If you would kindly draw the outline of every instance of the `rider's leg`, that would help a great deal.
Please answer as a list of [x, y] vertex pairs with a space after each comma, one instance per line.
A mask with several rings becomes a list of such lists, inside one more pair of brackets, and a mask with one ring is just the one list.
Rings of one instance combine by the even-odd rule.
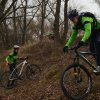
[[[89, 39], [90, 44], [89, 48], [92, 53], [96, 53], [95, 50], [95, 41], [96, 37], [95, 33], [98, 33], [96, 31], [98, 30], [94, 30], [91, 35]], [[96, 56], [94, 55], [93, 56], [96, 60]]]
[[9, 65], [10, 75], [12, 73], [15, 67], [15, 64], [11, 64]]
[[[12, 64], [9, 64], [9, 71], [11, 72], [9, 74], [10, 74], [9, 76], [10, 76], [13, 70], [13, 67]], [[11, 86], [11, 80], [8, 80], [8, 84], [7, 84], [7, 87], [10, 87]], [[9, 77], [10, 78], [10, 77]]]
[[96, 36], [95, 34], [95, 42], [94, 40], [95, 48], [96, 56], [97, 68], [93, 71], [96, 72], [100, 72], [100, 29], [97, 29], [95, 32]]
[[[10, 78], [12, 79], [13, 74], [12, 73], [15, 67], [15, 64], [10, 64], [9, 67], [11, 77]], [[11, 81], [11, 80], [8, 80], [8, 82], [7, 86], [9, 87], [13, 85], [14, 84], [14, 80]], [[11, 76], [11, 74], [12, 74], [12, 75]]]
[[95, 52], [96, 54], [95, 49], [95, 45], [94, 41], [91, 40], [90, 43], [90, 48], [89, 48], [92, 53], [94, 53], [93, 57], [96, 59]]
[[96, 58], [97, 65], [96, 70], [95, 68], [94, 72], [100, 72], [100, 41], [97, 41], [95, 45], [96, 51], [96, 56], [97, 60]]

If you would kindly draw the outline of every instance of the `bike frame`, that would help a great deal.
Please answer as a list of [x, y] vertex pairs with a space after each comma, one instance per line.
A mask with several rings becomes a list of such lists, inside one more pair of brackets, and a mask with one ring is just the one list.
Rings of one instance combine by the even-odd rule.
[[[19, 76], [21, 75], [25, 65], [28, 64], [27, 60], [25, 60], [23, 61], [15, 67], [9, 77], [9, 80], [15, 80], [11, 78], [16, 69], [20, 67], [21, 65], [21, 68], [19, 74], [15, 73]], [[16, 77], [16, 79], [17, 79], [17, 78]]]
[[76, 54], [74, 59], [74, 63], [77, 64], [79, 64], [79, 59], [81, 59], [86, 63], [93, 69], [97, 68], [83, 55], [97, 55], [92, 53], [86, 52], [77, 51], [77, 49], [75, 49], [75, 54]]

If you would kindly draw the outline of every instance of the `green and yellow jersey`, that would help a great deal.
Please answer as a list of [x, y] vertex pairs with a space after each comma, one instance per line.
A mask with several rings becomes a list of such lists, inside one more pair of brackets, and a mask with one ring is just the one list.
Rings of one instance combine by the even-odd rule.
[[[95, 29], [100, 29], [100, 22], [98, 19], [95, 27], [93, 25], [93, 20], [94, 22], [93, 18], [89, 17], [86, 17], [82, 16], [80, 21], [75, 25], [73, 26], [72, 30], [72, 34], [67, 43], [66, 42], [66, 46], [70, 47], [76, 38], [78, 34], [78, 30], [81, 30], [79, 29], [84, 30], [84, 34], [81, 41], [85, 42], [84, 43], [88, 40], [92, 33], [92, 30]], [[81, 23], [81, 24], [80, 25], [80, 23]]]
[[9, 53], [11, 54], [6, 57], [6, 61], [11, 64], [15, 63], [18, 57], [17, 54], [16, 55], [13, 51], [12, 53]]

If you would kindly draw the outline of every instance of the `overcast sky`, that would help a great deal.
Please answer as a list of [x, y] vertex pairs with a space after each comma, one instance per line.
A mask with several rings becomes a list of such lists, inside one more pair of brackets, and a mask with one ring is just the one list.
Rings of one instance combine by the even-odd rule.
[[[87, 11], [91, 12], [95, 14], [97, 18], [100, 18], [100, 12], [99, 14], [100, 10], [100, 6], [94, 1], [96, 0], [69, 0], [68, 7], [69, 8], [72, 10], [72, 9], [76, 9], [80, 12], [78, 13]], [[34, 6], [38, 4], [38, 0], [28, 0], [28, 5], [33, 6], [34, 4]], [[64, 13], [64, 2], [62, 2], [61, 5], [62, 5], [61, 10], [61, 17], [63, 20], [64, 15], [63, 17]], [[54, 0], [49, 0], [52, 2], [54, 2]], [[18, 0], [19, 1], [19, 5], [21, 1], [19, 0]], [[63, 1], [64, 0], [62, 0], [62, 1]], [[10, 2], [9, 1], [9, 3], [10, 3]], [[55, 6], [56, 6], [56, 5], [55, 4]], [[51, 14], [51, 16], [52, 16], [52, 15]]]
[[95, 14], [97, 18], [100, 18], [100, 6], [93, 0], [69, 0], [69, 5], [68, 3], [69, 7], [67, 8], [76, 9], [80, 12], [84, 12], [87, 11], [91, 12]]

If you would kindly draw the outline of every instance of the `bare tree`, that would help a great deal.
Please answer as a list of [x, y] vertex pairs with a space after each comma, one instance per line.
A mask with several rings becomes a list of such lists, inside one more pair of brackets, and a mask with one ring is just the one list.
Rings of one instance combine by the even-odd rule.
[[59, 29], [59, 25], [60, 13], [61, 1], [62, 0], [57, 0], [56, 9], [55, 17], [54, 26], [54, 31], [53, 29], [55, 36], [55, 40], [59, 41], [60, 39]]
[[27, 12], [27, 0], [25, 0], [25, 1], [24, 14], [23, 26], [22, 39], [22, 46], [25, 42], [26, 30], [26, 24], [27, 26], [26, 19], [27, 14], [26, 16]]
[[40, 39], [43, 39], [44, 30], [44, 26], [46, 13], [46, 7], [48, 3], [48, 0], [42, 0], [42, 5], [41, 6], [42, 10], [41, 13], [42, 17], [41, 22], [41, 34]]
[[13, 22], [14, 32], [13, 30], [14, 34], [14, 44], [17, 44], [18, 42], [17, 37], [17, 33], [16, 20], [16, 9], [15, 11], [17, 2], [15, 2], [13, 6]]
[[[0, 8], [1, 10], [0, 20], [1, 24], [0, 34], [0, 39], [3, 41], [0, 41], [0, 43], [2, 43], [7, 47], [8, 47], [14, 44], [22, 44], [22, 45], [30, 39], [31, 40], [33, 35], [36, 34], [37, 34], [38, 37], [40, 37], [40, 39], [43, 39], [44, 35], [50, 33], [54, 33], [55, 37], [55, 40], [59, 41], [63, 40], [61, 41], [65, 40], [67, 31], [67, 4], [68, 0], [67, 1], [65, 0], [64, 15], [64, 22], [63, 20], [60, 16], [61, 0], [53, 0], [55, 1], [47, 0], [36, 0], [32, 1], [33, 3], [34, 4], [30, 6], [30, 3], [29, 5], [28, 0], [13, 0], [9, 3], [8, 4], [9, 0], [1, 0], [0, 4], [4, 5]], [[48, 20], [49, 24], [45, 22], [47, 22]], [[33, 29], [32, 27], [33, 24]], [[10, 37], [11, 39], [8, 38]], [[54, 28], [53, 26], [54, 24]], [[63, 31], [64, 29], [64, 33]]]
[[95, 0], [99, 5], [100, 5], [100, 0]]
[[5, 8], [6, 4], [8, 0], [2, 0], [0, 3], [0, 21], [1, 19], [3, 16], [3, 15]]
[[[11, 5], [7, 8], [7, 10], [5, 10], [5, 6], [8, 0], [2, 0], [0, 7], [1, 6], [1, 16], [0, 16], [0, 21], [3, 21], [6, 18], [6, 16], [9, 12], [13, 6], [15, 2], [18, 0], [13, 0], [13, 2], [11, 3]], [[4, 5], [2, 6], [2, 5]], [[4, 10], [5, 10], [5, 11]]]
[[68, 29], [68, 21], [67, 10], [68, 4], [68, 0], [65, 0], [64, 9], [64, 30], [62, 38], [62, 42], [64, 42], [66, 40]]

